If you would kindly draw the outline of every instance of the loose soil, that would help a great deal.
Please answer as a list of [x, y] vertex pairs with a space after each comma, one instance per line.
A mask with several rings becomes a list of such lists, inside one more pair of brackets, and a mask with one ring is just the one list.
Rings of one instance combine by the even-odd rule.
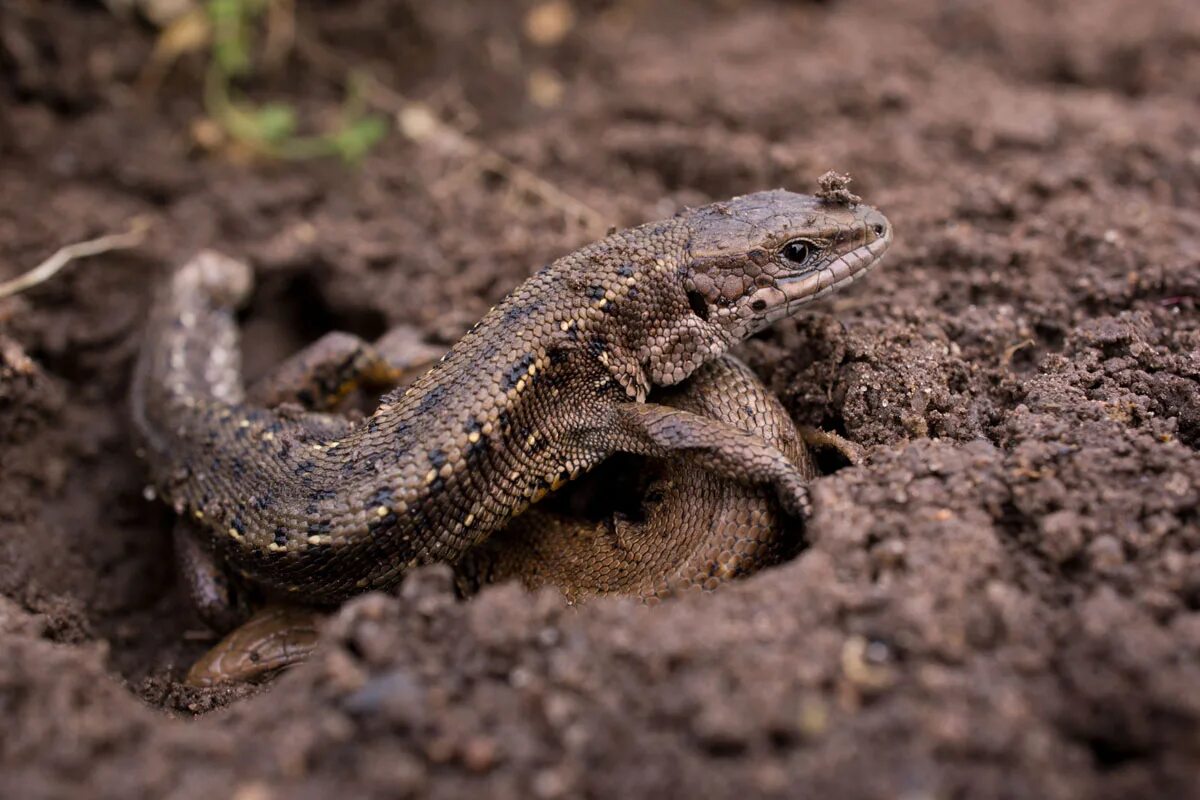
[[[298, 29], [396, 89], [426, 102], [448, 123], [595, 210], [593, 218], [535, 192], [515, 171], [440, 141], [392, 134], [357, 169], [330, 162], [255, 164], [198, 147], [202, 59], [186, 56], [152, 93], [138, 88], [157, 32], [94, 3], [0, 3], [0, 280], [14, 276], [64, 244], [121, 229], [138, 214], [154, 225], [145, 246], [84, 261], [0, 306], [0, 797], [370, 797], [1200, 797], [1200, 18], [1192, 0], [970, 3], [866, 0], [827, 3], [577, 1], [560, 40], [527, 21], [528, 3], [327, 2], [299, 4]], [[596, 223], [631, 224], [711, 199], [779, 185], [809, 191], [829, 168], [854, 174], [853, 190], [888, 213], [898, 234], [887, 264], [851, 291], [739, 348], [799, 422], [833, 430], [868, 448], [868, 462], [818, 479], [806, 548], [791, 562], [715, 592], [648, 607], [617, 598], [568, 609], [557, 595], [497, 586], [466, 603], [455, 599], [445, 569], [419, 570], [395, 593], [351, 601], [327, 626], [319, 656], [264, 687], [195, 691], [179, 678], [212, 640], [186, 608], [171, 568], [168, 511], [147, 499], [125, 412], [130, 367], [154, 283], [197, 248], [212, 245], [253, 263], [261, 283], [244, 321], [252, 375], [331, 328], [373, 336], [400, 322], [449, 344], [522, 277], [596, 235]], [[299, 54], [248, 87], [322, 120], [341, 102], [336, 73]]]

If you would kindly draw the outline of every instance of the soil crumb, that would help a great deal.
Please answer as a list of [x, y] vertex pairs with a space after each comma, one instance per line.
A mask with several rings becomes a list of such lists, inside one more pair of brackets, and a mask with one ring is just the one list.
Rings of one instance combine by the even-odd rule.
[[831, 170], [822, 174], [818, 179], [819, 190], [814, 195], [828, 203], [850, 206], [854, 206], [863, 202], [861, 197], [849, 191], [849, 185], [852, 179], [848, 174], [840, 174]]

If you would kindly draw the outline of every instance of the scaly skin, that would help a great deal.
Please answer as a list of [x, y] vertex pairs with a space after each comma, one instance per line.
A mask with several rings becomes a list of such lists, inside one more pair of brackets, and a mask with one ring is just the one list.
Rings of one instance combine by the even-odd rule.
[[[516, 578], [529, 589], [554, 585], [572, 604], [600, 594], [631, 594], [653, 603], [681, 590], [707, 590], [782, 560], [799, 545], [799, 524], [786, 519], [769, 489], [721, 478], [696, 465], [686, 453], [658, 465], [660, 476], [643, 492], [640, 516], [628, 519], [619, 515], [593, 522], [564, 512], [530, 509], [467, 554], [455, 567], [456, 582], [464, 593], [472, 593], [487, 584]], [[815, 438], [820, 445], [840, 449], [855, 461], [853, 446], [831, 434], [801, 434], [778, 401], [746, 366], [728, 354], [699, 368], [686, 382], [655, 394], [657, 402], [728, 422], [778, 447], [808, 477], [816, 474], [806, 443]], [[268, 606], [215, 645], [188, 672], [187, 683], [200, 686], [253, 679], [306, 659], [318, 643], [315, 633], [322, 614], [313, 608]], [[345, 363], [347, 353], [361, 354], [364, 347], [339, 336], [332, 348], [322, 341], [284, 366], [282, 386], [272, 377], [261, 390], [281, 403], [321, 396], [310, 380], [294, 381], [296, 361], [317, 367], [317, 374], [330, 372], [325, 366]], [[206, 591], [219, 590], [223, 585], [219, 576], [192, 585]], [[185, 559], [191, 559], [195, 546], [185, 539], [177, 543]], [[208, 570], [213, 566], [202, 562], [190, 568]]]
[[240, 377], [234, 307], [248, 294], [252, 280], [244, 265], [204, 253], [176, 272], [152, 314], [133, 389], [133, 413], [150, 471], [161, 495], [205, 531], [203, 544], [249, 582], [268, 593], [314, 603], [335, 602], [360, 591], [391, 586], [413, 565], [438, 561], [454, 562], [549, 492], [619, 451], [662, 457], [686, 451], [694, 466], [746, 484], [771, 485], [786, 510], [804, 512], [806, 476], [776, 447], [725, 422], [645, 401], [649, 388], [676, 384], [750, 334], [862, 275], [884, 253], [892, 237], [883, 215], [867, 206], [850, 207], [777, 190], [683, 212], [674, 218], [621, 231], [550, 264], [516, 289], [406, 391], [387, 394], [373, 416], [356, 423], [330, 414], [258, 407], [246, 401]]
[[[571, 603], [605, 594], [630, 594], [654, 601], [688, 589], [714, 590], [720, 583], [781, 561], [796, 545], [800, 526], [793, 522], [789, 538], [786, 519], [768, 488], [727, 480], [697, 465], [685, 454], [668, 462], [662, 476], [647, 489], [640, 519], [620, 517], [590, 523], [562, 513], [532, 508], [484, 543], [468, 552], [456, 569], [460, 588], [470, 593], [485, 584], [515, 579], [530, 589], [555, 585]], [[702, 366], [682, 385], [655, 396], [658, 402], [734, 425], [780, 449], [808, 480], [817, 474], [800, 433], [779, 402], [745, 365], [728, 354]]]

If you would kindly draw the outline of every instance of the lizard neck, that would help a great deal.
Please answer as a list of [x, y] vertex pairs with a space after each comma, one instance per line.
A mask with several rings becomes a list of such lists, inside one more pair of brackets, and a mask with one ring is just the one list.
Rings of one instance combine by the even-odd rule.
[[675, 218], [616, 233], [557, 261], [544, 271], [563, 296], [570, 301], [569, 319], [562, 320], [563, 332], [585, 349], [588, 356], [601, 363], [630, 399], [643, 401], [651, 387], [677, 384], [706, 362], [723, 355], [735, 341], [728, 332], [699, 315], [690, 303], [683, 284], [689, 268], [690, 230], [684, 218]]

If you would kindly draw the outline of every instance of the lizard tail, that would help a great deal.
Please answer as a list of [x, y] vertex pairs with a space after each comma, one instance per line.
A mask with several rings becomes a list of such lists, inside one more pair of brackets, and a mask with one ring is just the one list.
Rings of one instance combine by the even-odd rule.
[[193, 257], [172, 274], [153, 310], [136, 368], [131, 397], [134, 423], [147, 446], [153, 448], [163, 432], [192, 417], [198, 407], [239, 404], [245, 396], [240, 367], [240, 348], [234, 310], [251, 294], [254, 274], [246, 264], [208, 249]]

